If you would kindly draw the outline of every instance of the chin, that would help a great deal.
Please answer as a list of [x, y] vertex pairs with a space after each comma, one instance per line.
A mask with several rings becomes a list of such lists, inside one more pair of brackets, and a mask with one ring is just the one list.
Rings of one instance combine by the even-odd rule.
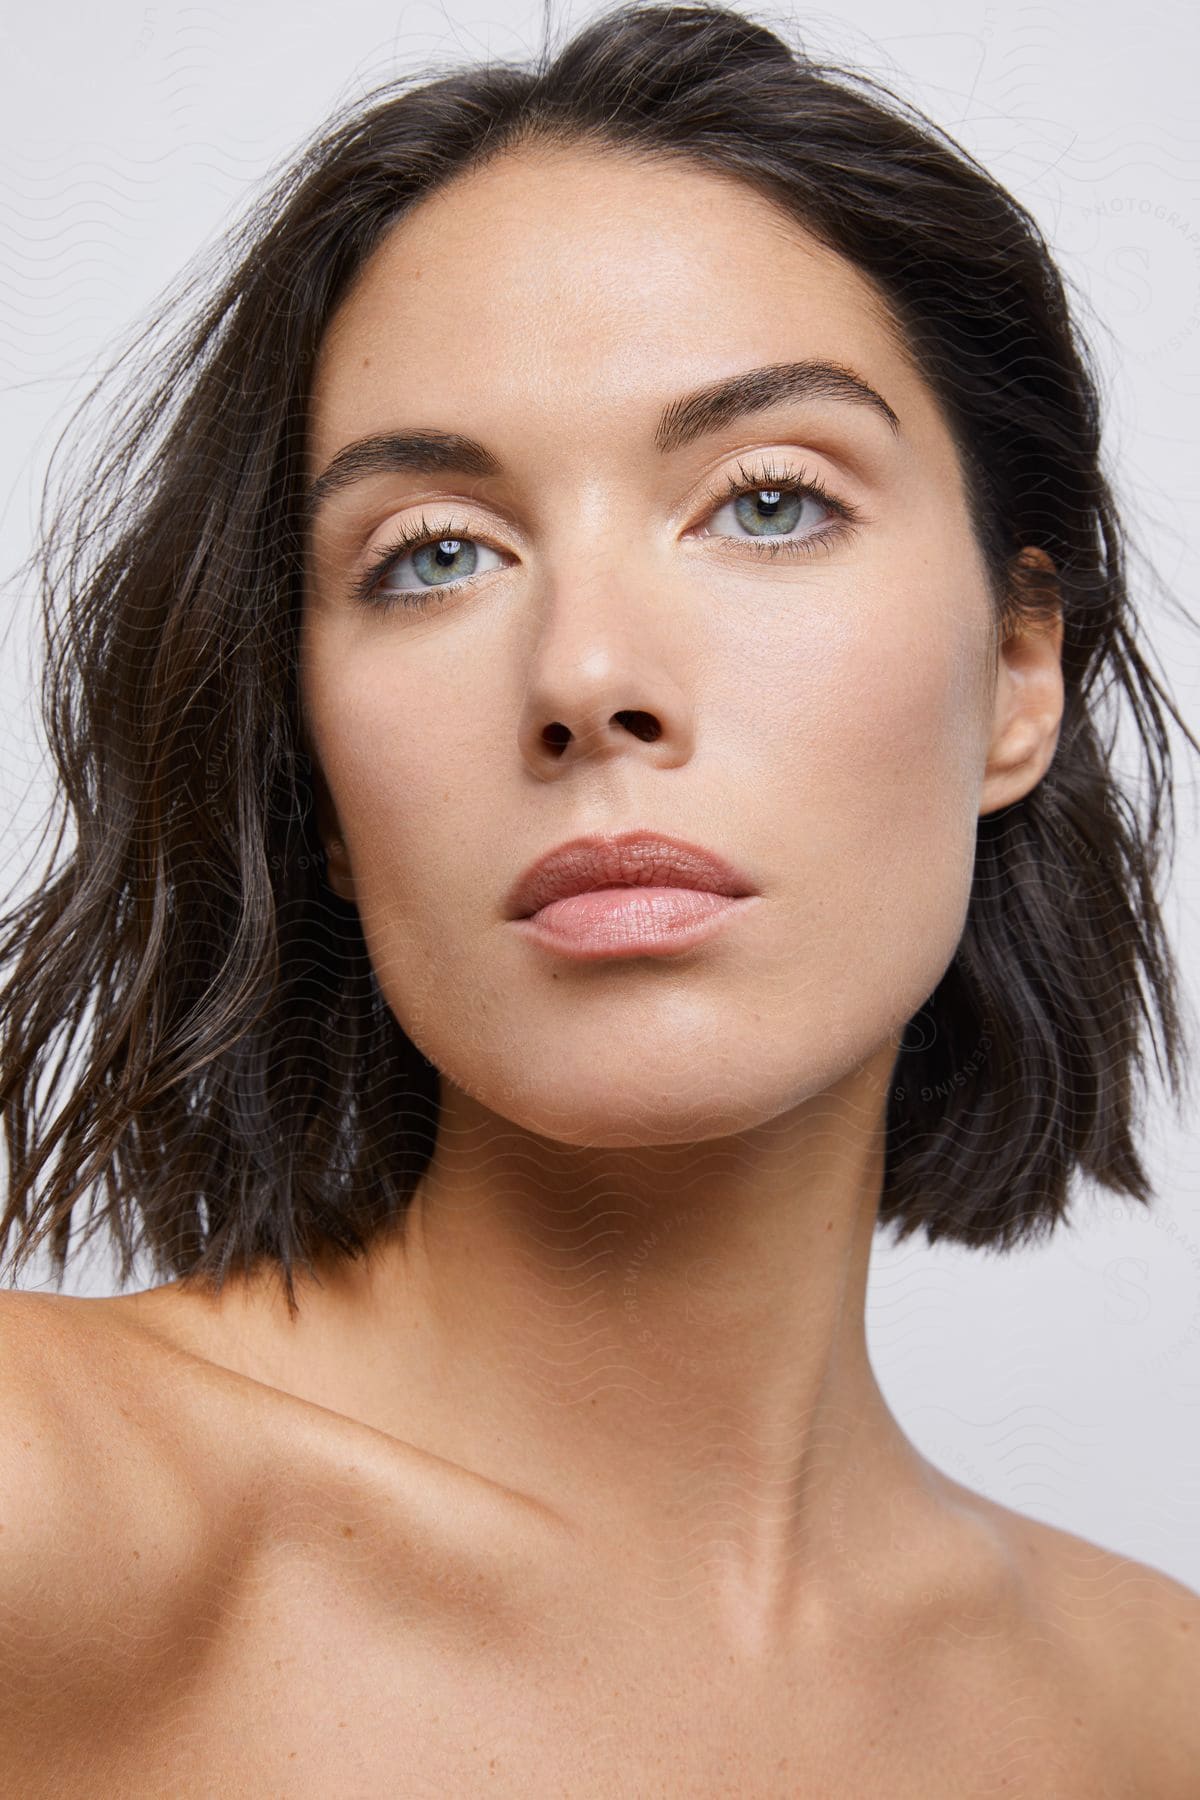
[[616, 1149], [691, 1144], [748, 1132], [769, 1123], [797, 1103], [794, 1070], [778, 1071], [775, 1080], [744, 1069], [740, 1089], [733, 1084], [726, 1061], [698, 1076], [695, 1057], [673, 1072], [652, 1058], [633, 1054], [623, 1057], [623, 1069], [610, 1080], [593, 1065], [572, 1082], [561, 1068], [547, 1071], [544, 1084], [530, 1078], [530, 1071], [496, 1084], [460, 1084], [480, 1104], [518, 1128], [555, 1142], [581, 1148]]

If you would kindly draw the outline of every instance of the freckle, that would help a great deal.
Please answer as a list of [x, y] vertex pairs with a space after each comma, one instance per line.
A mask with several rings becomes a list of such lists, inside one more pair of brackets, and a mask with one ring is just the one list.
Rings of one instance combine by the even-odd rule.
[[370, 366], [370, 357], [363, 357], [362, 367], [366, 368]]
[[342, 1527], [343, 1537], [354, 1537], [354, 1529], [346, 1525]]
[[827, 1221], [827, 1223], [825, 1228], [827, 1232], [832, 1229], [833, 1220]]
[[1179, 1623], [1181, 1631], [1187, 1633], [1190, 1629], [1189, 1622], [1180, 1620]]

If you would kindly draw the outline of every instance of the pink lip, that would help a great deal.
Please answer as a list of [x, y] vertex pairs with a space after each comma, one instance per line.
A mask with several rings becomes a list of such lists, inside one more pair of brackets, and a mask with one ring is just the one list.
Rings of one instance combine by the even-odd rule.
[[514, 920], [516, 930], [541, 947], [588, 962], [602, 958], [665, 957], [678, 955], [711, 938], [736, 912], [756, 906], [758, 895], [733, 897], [707, 890], [670, 886], [626, 886], [596, 889], [551, 901], [531, 916]]
[[580, 837], [561, 845], [527, 868], [506, 898], [506, 918], [520, 926], [524, 934], [548, 947], [581, 957], [673, 955], [711, 935], [726, 918], [759, 897], [751, 881], [721, 855], [680, 839], [640, 829], [617, 834]]

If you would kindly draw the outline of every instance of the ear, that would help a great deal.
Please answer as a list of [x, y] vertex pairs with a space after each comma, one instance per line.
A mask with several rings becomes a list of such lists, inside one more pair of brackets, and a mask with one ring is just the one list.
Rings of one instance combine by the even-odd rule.
[[1061, 656], [1063, 631], [1062, 608], [1054, 563], [1045, 550], [1027, 546], [1012, 561], [1009, 575], [1015, 587], [1037, 596], [1040, 617], [1016, 621], [999, 648], [992, 730], [979, 807], [980, 816], [1002, 809], [1027, 795], [1046, 772], [1058, 744], [1064, 701]]
[[348, 856], [334, 804], [318, 760], [310, 747], [308, 751], [311, 767], [317, 828], [325, 851], [326, 861], [326, 878], [331, 889], [343, 899], [351, 902], [355, 900], [354, 884]]

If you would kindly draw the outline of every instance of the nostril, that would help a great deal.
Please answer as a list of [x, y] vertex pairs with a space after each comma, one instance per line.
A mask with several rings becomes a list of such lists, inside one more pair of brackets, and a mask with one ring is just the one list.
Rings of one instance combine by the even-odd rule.
[[623, 711], [614, 715], [615, 719], [626, 726], [640, 741], [653, 742], [661, 735], [661, 728], [658, 722], [648, 713], [641, 711]]

